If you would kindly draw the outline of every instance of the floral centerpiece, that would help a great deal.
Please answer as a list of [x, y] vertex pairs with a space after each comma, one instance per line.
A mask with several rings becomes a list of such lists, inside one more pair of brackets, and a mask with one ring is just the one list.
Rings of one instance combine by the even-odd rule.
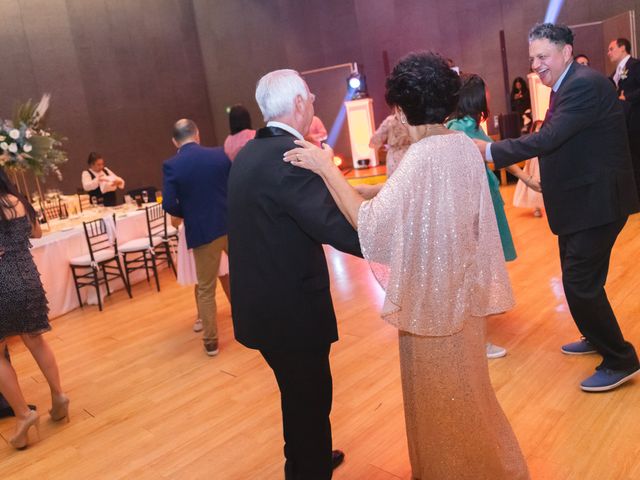
[[44, 177], [51, 173], [57, 174], [58, 179], [62, 178], [59, 166], [68, 160], [67, 154], [62, 148], [62, 142], [66, 139], [56, 134], [44, 125], [44, 118], [49, 106], [50, 95], [46, 93], [38, 103], [34, 103], [30, 100], [16, 108], [13, 120], [0, 120], [0, 166], [13, 171], [31, 171], [38, 177]]

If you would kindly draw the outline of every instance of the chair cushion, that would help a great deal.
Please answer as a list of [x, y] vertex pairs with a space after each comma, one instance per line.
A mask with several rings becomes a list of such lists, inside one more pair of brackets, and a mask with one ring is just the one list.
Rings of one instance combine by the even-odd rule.
[[[94, 253], [95, 262], [99, 263], [116, 257], [115, 251], [112, 249], [106, 249]], [[73, 258], [70, 260], [70, 264], [76, 266], [91, 266], [91, 258], [89, 254], [85, 255]]]
[[159, 238], [163, 241], [165, 241], [172, 238], [177, 238], [178, 236], [178, 231], [175, 227], [169, 226], [167, 228], [167, 236], [165, 237], [163, 233], [155, 235], [153, 236]]
[[[149, 237], [141, 237], [127, 242], [120, 246], [119, 250], [124, 253], [143, 251], [149, 249]], [[158, 245], [162, 242], [162, 238], [158, 237], [153, 237], [153, 245], [154, 247]]]

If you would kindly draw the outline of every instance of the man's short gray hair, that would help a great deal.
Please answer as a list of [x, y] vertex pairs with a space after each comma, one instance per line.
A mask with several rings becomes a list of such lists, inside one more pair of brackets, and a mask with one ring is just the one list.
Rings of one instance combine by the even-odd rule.
[[289, 69], [283, 69], [270, 72], [262, 77], [258, 82], [255, 95], [256, 100], [263, 115], [265, 123], [269, 121], [287, 114], [293, 111], [295, 97], [299, 95], [306, 100], [309, 94], [306, 84], [297, 71]]
[[569, 45], [573, 46], [574, 39], [574, 35], [571, 29], [565, 25], [561, 24], [543, 23], [534, 26], [529, 33], [529, 43], [535, 40], [546, 39], [553, 43], [562, 47], [565, 45]]

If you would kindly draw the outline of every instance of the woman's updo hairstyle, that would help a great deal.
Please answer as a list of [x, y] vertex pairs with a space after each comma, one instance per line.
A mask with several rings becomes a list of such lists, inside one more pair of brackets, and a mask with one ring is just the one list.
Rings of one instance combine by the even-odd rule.
[[390, 106], [396, 106], [402, 109], [410, 125], [417, 125], [441, 123], [453, 112], [456, 106], [461, 82], [458, 74], [448, 66], [446, 60], [436, 53], [428, 52], [415, 52], [409, 54], [399, 61], [386, 81], [386, 90], [385, 99]]

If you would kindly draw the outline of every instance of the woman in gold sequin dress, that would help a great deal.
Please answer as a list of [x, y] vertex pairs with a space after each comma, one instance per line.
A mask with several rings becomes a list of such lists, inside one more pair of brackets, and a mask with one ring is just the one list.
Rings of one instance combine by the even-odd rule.
[[512, 308], [513, 301], [483, 162], [472, 141], [463, 134], [448, 130], [442, 123], [455, 107], [461, 80], [438, 54], [427, 53], [409, 54], [396, 66], [387, 81], [386, 99], [390, 105], [399, 108], [401, 120], [407, 123], [413, 142], [395, 173], [372, 199], [366, 200], [348, 184], [341, 173], [333, 164], [331, 148], [319, 149], [306, 142], [295, 142], [302, 146], [286, 153], [285, 159], [295, 165], [312, 170], [324, 179], [342, 211], [359, 233], [363, 253], [386, 292], [381, 317], [399, 329], [400, 363], [409, 453], [414, 480], [462, 480], [466, 479], [519, 480], [530, 478], [527, 467], [515, 436], [491, 386], [485, 354], [485, 317]]

